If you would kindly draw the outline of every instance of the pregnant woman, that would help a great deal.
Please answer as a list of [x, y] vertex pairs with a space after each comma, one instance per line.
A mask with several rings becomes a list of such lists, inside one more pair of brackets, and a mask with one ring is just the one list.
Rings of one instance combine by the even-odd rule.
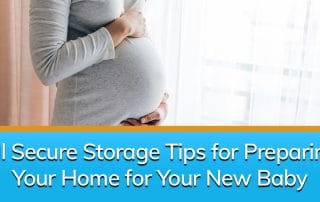
[[31, 0], [30, 9], [30, 40], [32, 60], [37, 74], [41, 81], [46, 85], [57, 84], [57, 92], [52, 125], [140, 125], [144, 124], [151, 125], [158, 125], [165, 118], [167, 109], [165, 87], [165, 78], [161, 62], [152, 46], [151, 41], [145, 35], [145, 21], [142, 11], [146, 0]]

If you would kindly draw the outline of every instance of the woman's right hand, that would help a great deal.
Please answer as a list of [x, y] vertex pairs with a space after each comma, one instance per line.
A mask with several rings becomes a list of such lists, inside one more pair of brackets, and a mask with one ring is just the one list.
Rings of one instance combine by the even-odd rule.
[[128, 10], [122, 15], [111, 23], [106, 26], [106, 27], [110, 34], [113, 40], [115, 48], [116, 47], [126, 38], [129, 37], [142, 37], [145, 35], [146, 29], [146, 21], [142, 13], [140, 12], [135, 11], [131, 10]]
[[142, 13], [133, 10], [129, 10], [127, 11], [119, 18], [125, 20], [130, 28], [131, 28], [131, 32], [129, 36], [132, 37], [136, 37], [141, 38], [139, 37], [144, 37], [146, 32], [146, 20]]

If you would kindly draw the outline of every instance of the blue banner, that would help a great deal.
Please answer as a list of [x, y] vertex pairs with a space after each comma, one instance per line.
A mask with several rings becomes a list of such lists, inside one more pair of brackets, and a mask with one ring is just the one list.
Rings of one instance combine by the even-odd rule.
[[316, 132], [2, 132], [0, 136], [0, 193], [1, 201], [116, 201], [253, 201], [312, 201], [318, 198], [318, 190], [320, 186], [319, 158], [320, 152], [320, 133]]

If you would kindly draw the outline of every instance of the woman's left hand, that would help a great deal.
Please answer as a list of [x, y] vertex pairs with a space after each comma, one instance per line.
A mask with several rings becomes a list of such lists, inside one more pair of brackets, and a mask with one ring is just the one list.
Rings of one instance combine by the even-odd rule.
[[167, 101], [169, 97], [169, 96], [166, 92], [159, 106], [155, 111], [143, 117], [139, 120], [135, 119], [128, 119], [122, 122], [121, 125], [126, 126], [157, 126], [161, 125], [167, 116], [168, 112], [168, 106]]

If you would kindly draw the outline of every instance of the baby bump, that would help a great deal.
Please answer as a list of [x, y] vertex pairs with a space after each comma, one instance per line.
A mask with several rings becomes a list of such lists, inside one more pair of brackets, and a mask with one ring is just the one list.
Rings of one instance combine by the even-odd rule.
[[127, 118], [139, 118], [155, 110], [158, 106], [163, 96], [165, 85], [165, 80], [163, 68], [161, 63], [149, 40], [144, 37], [139, 39], [128, 39], [118, 46], [116, 50], [116, 59], [101, 62], [101, 63], [88, 68], [77, 76], [77, 95], [79, 100], [78, 107], [94, 109], [91, 114], [86, 111], [87, 119], [93, 114], [97, 115], [102, 112], [101, 117], [104, 120], [103, 113], [108, 113], [106, 119], [123, 120]]

